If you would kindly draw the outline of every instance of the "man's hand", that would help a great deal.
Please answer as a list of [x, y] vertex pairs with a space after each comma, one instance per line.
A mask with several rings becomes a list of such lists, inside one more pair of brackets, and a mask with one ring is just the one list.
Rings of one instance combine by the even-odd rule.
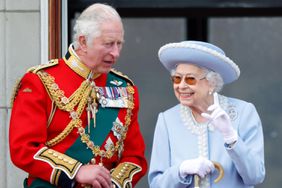
[[76, 175], [75, 178], [76, 181], [81, 184], [91, 185], [92, 187], [99, 188], [112, 188], [111, 176], [109, 170], [102, 166], [98, 165], [85, 165], [81, 166]]

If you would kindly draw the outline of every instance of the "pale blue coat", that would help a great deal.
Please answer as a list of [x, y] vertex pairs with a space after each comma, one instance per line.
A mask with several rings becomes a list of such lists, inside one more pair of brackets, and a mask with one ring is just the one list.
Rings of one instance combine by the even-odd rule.
[[[215, 172], [207, 179], [210, 183], [210, 187], [223, 188], [251, 188], [263, 181], [265, 176], [264, 153], [264, 149], [263, 132], [261, 122], [257, 112], [253, 104], [237, 99], [220, 96], [220, 104], [223, 108], [230, 115], [234, 128], [238, 131], [239, 139], [232, 149], [225, 148], [221, 134], [215, 130], [208, 130], [208, 158], [213, 161], [219, 162], [224, 167], [224, 176], [222, 180], [216, 184], [212, 182], [218, 174]], [[193, 176], [189, 176], [185, 179], [180, 179], [179, 172], [179, 166], [182, 161], [199, 157], [198, 144], [198, 135], [192, 134], [190, 130], [188, 129], [180, 115], [180, 111], [181, 105], [177, 105], [164, 112], [160, 113], [158, 119], [155, 130], [148, 180], [151, 188], [190, 188], [194, 187]]]

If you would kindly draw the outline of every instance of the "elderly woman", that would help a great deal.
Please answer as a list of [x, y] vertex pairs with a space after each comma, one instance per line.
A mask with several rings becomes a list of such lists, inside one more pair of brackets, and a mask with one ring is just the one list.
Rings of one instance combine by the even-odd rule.
[[197, 41], [185, 41], [178, 43], [169, 43], [160, 48], [159, 53], [159, 58], [161, 62], [171, 73], [171, 77], [176, 98], [179, 100], [179, 104], [159, 114], [154, 137], [149, 174], [149, 183], [151, 188], [190, 188], [194, 187], [239, 188], [250, 188], [262, 182], [265, 176], [263, 136], [263, 132], [261, 122], [258, 114], [253, 104], [237, 99], [217, 94], [222, 88], [224, 84], [230, 83], [238, 79], [240, 71], [237, 65], [230, 59], [225, 54], [220, 48], [209, 43]]

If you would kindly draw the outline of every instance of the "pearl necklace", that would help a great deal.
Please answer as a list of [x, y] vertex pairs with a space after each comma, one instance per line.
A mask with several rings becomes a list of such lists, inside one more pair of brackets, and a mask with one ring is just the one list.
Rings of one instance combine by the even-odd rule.
[[[180, 104], [180, 113], [182, 120], [184, 124], [191, 133], [198, 136], [198, 146], [199, 156], [201, 156], [205, 158], [208, 158], [208, 131], [214, 131], [214, 127], [212, 124], [208, 123], [198, 123], [195, 119], [190, 108]], [[232, 120], [236, 119], [237, 115], [237, 113], [233, 105], [232, 104], [228, 104], [227, 98], [223, 96], [219, 95], [219, 102], [222, 108], [226, 110]], [[200, 186], [202, 188], [206, 188], [210, 187], [209, 176], [204, 177], [206, 178], [201, 179]]]
[[[180, 109], [181, 117], [183, 121], [185, 126], [191, 131], [191, 133], [198, 136], [198, 146], [199, 156], [201, 156], [205, 158], [208, 158], [208, 130], [212, 131], [215, 129], [214, 128], [211, 124], [207, 123], [197, 123], [192, 114], [192, 112], [190, 108], [183, 105], [180, 105]], [[205, 178], [201, 179], [200, 183], [200, 187], [205, 188], [209, 187], [209, 179], [207, 175]]]
[[191, 131], [191, 133], [199, 136], [203, 134], [203, 133], [207, 128], [211, 131], [215, 130], [212, 124], [204, 123], [197, 123], [192, 114], [192, 112], [190, 108], [185, 106], [181, 104], [180, 105], [180, 109], [181, 117], [185, 126]]

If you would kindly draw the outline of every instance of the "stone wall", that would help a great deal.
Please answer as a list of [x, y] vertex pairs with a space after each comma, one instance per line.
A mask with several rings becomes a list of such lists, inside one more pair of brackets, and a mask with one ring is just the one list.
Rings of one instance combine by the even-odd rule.
[[25, 173], [17, 168], [11, 163], [8, 145], [8, 131], [10, 115], [10, 97], [16, 81], [19, 78], [24, 74], [28, 67], [40, 64], [40, 0], [0, 0], [0, 76], [0, 151], [0, 187], [13, 188], [17, 188], [22, 187], [22, 181], [26, 175]]

